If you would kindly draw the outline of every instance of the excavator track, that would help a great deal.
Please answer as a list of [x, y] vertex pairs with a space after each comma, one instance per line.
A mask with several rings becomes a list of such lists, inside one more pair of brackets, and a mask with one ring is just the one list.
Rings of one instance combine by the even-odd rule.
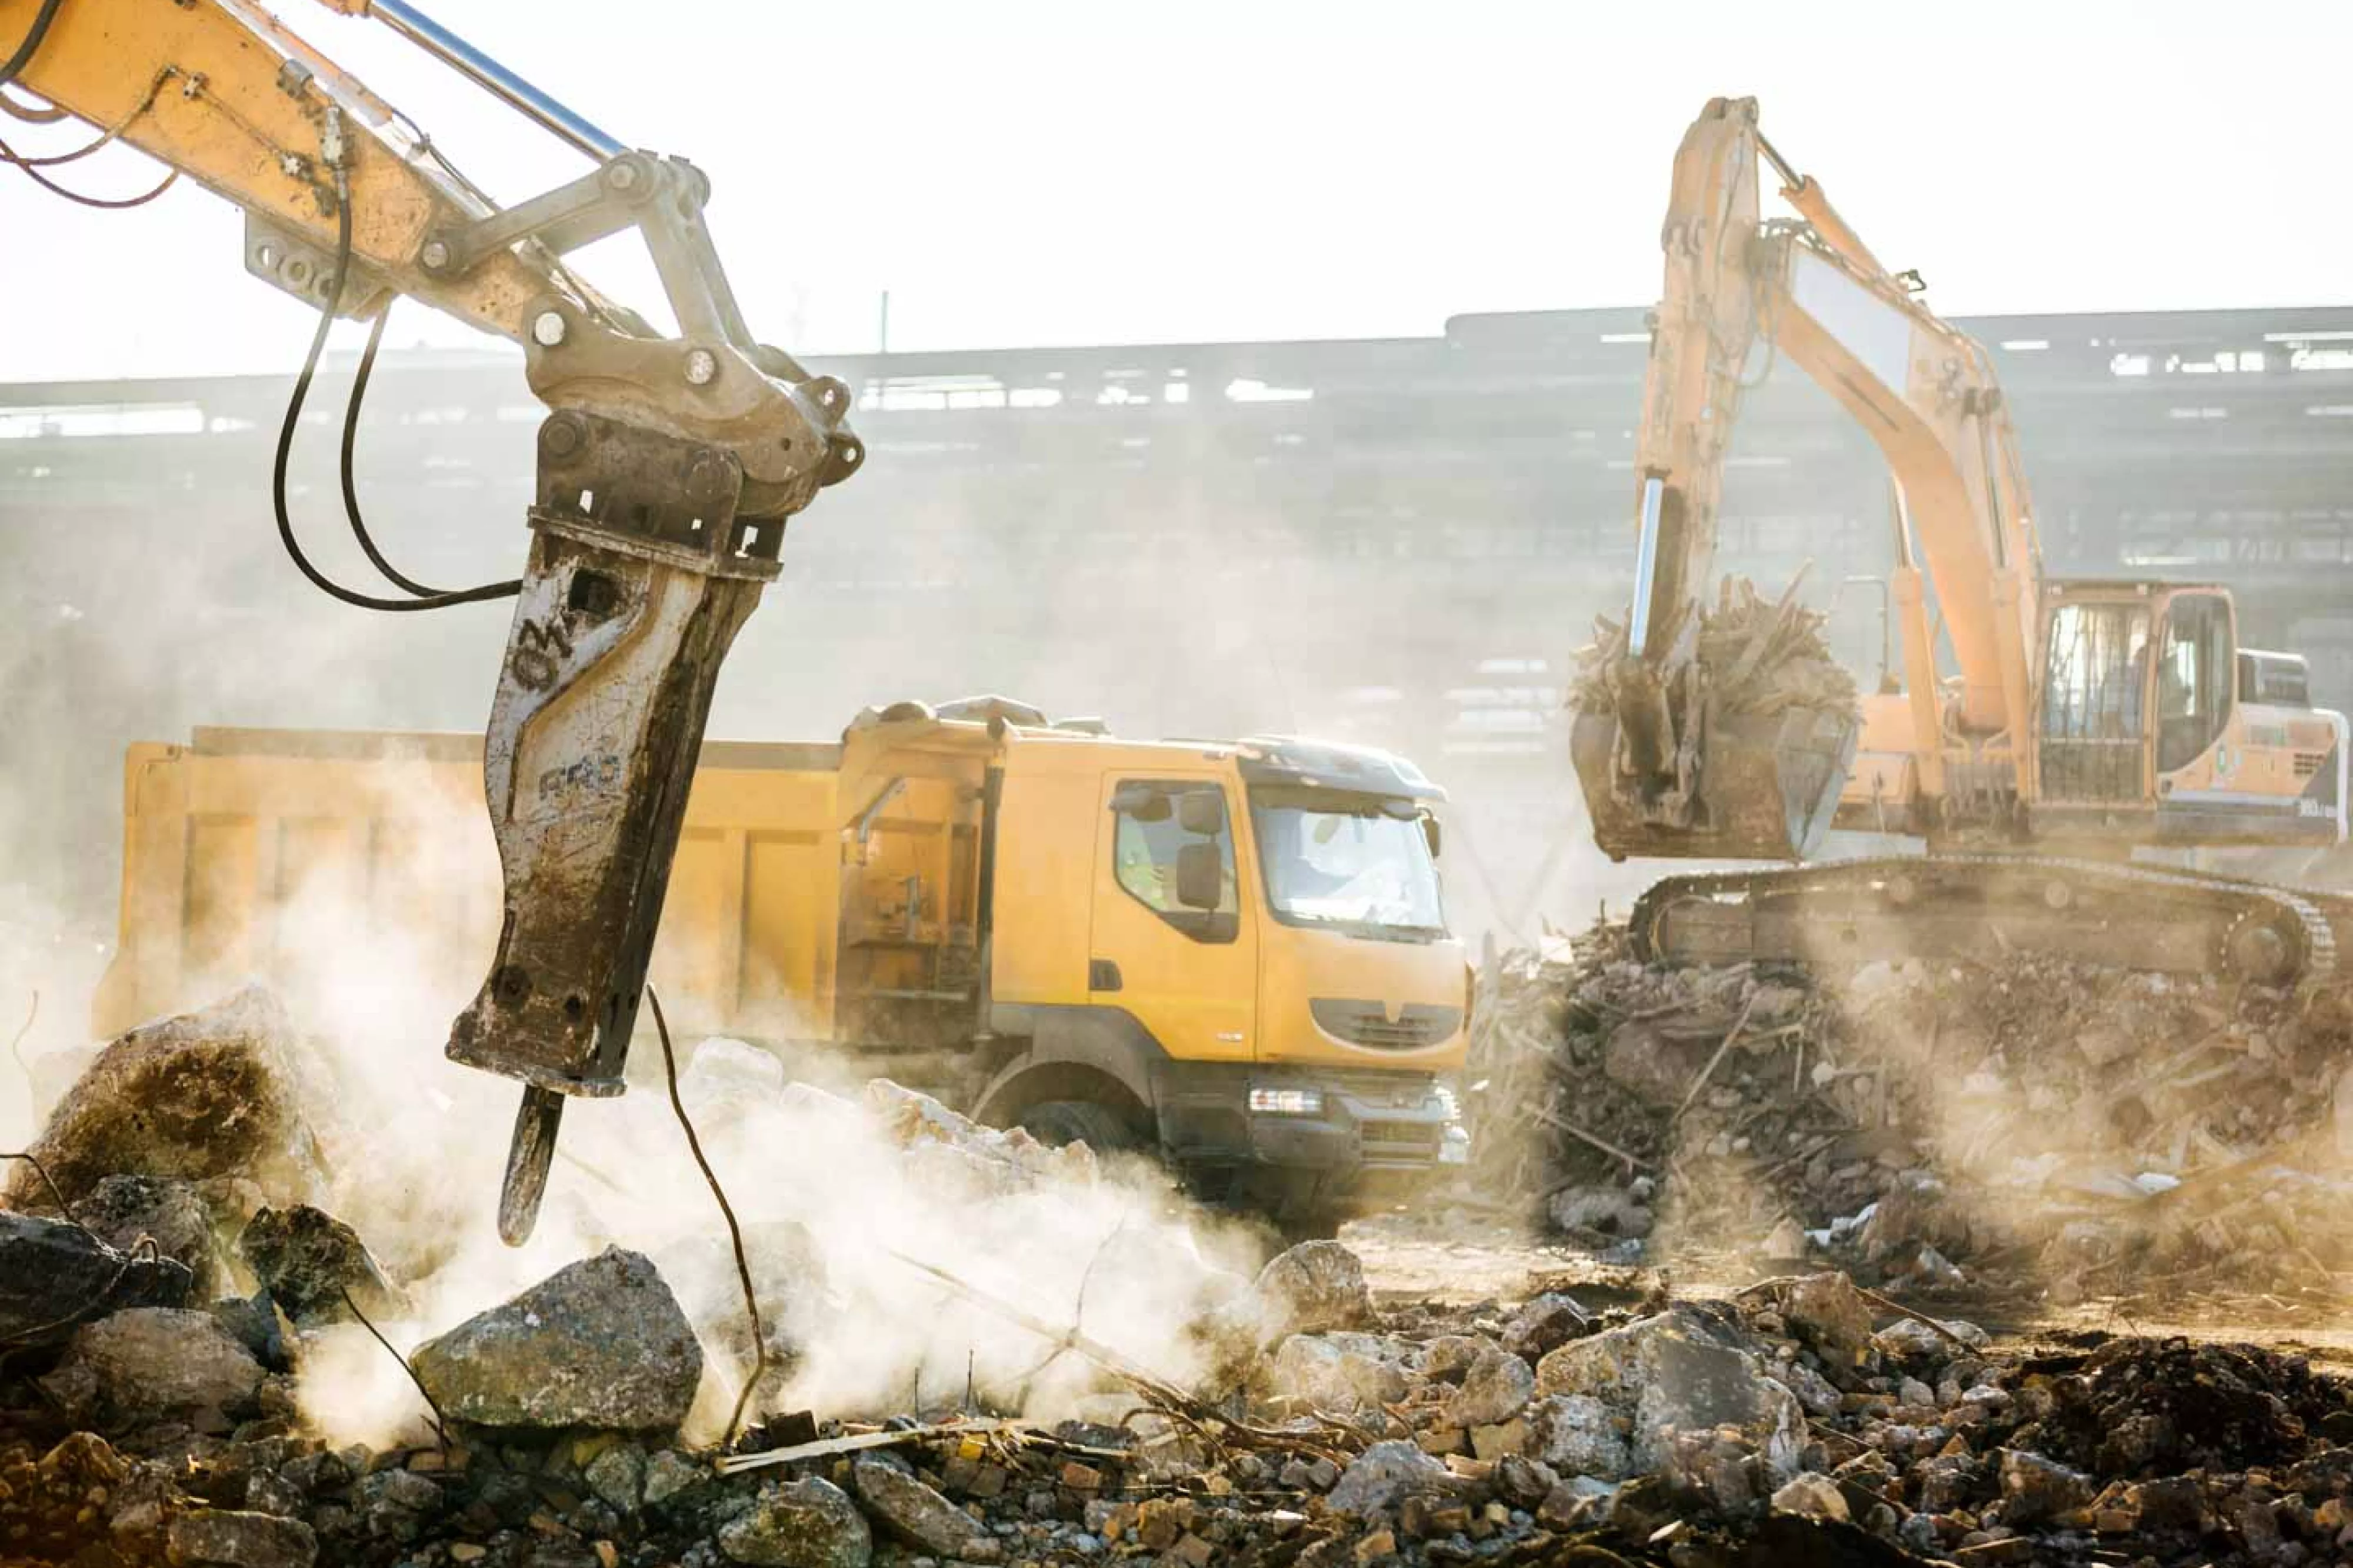
[[2031, 856], [1936, 855], [1856, 859], [1795, 868], [1672, 877], [1652, 885], [1636, 902], [1629, 924], [1634, 953], [1645, 961], [1733, 963], [1764, 958], [1836, 965], [1919, 957], [1993, 959], [2030, 952], [2131, 968], [2230, 976], [2276, 986], [2316, 987], [2336, 978], [2340, 932], [2353, 938], [2353, 898], [2163, 868]]

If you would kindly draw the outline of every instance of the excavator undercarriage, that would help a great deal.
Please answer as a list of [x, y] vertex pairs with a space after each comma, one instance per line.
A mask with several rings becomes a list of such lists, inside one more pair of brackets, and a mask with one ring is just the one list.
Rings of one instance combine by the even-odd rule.
[[2340, 936], [2353, 941], [2353, 898], [2151, 866], [2023, 855], [1951, 855], [1831, 861], [1814, 866], [1670, 877], [1654, 884], [1637, 900], [1629, 923], [1633, 952], [1641, 959], [1716, 963], [1777, 959], [1831, 968], [1919, 958], [1998, 960], [2021, 953], [2164, 972], [2214, 974], [2283, 988], [2324, 984], [2335, 974]]

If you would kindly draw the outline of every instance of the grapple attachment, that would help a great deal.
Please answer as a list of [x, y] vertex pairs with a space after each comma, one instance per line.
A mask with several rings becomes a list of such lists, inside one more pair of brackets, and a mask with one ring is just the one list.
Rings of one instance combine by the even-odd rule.
[[1815, 856], [1826, 837], [1855, 756], [1861, 720], [1852, 708], [1788, 707], [1775, 713], [1715, 719], [1704, 726], [1698, 743], [1691, 790], [1685, 798], [1645, 795], [1639, 773], [1627, 766], [1620, 721], [1609, 710], [1582, 710], [1573, 722], [1570, 751], [1599, 845], [1614, 861], [1630, 857], [1799, 861]]

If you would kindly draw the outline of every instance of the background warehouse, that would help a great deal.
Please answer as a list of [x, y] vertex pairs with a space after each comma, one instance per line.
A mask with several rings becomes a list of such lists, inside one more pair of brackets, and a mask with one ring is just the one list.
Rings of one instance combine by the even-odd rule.
[[[1432, 338], [902, 353], [818, 361], [858, 390], [870, 469], [792, 528], [784, 571], [721, 682], [713, 735], [820, 739], [869, 700], [1008, 689], [1058, 712], [1102, 712], [1126, 734], [1297, 731], [1382, 744], [1411, 754], [1455, 795], [1450, 898], [1465, 930], [1583, 914], [1596, 892], [1632, 891], [1641, 876], [1605, 870], [1581, 832], [1556, 715], [1569, 655], [1630, 592], [1632, 431], [1647, 337], [1639, 310], [1457, 316]], [[352, 614], [300, 592], [267, 527], [268, 449], [285, 396], [282, 376], [0, 385], [0, 513], [27, 521], [0, 536], [0, 719], [16, 763], [1, 852], [32, 898], [103, 930], [114, 899], [115, 778], [122, 744], [208, 723], [479, 729], [507, 616], [487, 606], [418, 626]], [[2061, 574], [2227, 578], [2239, 595], [2242, 641], [2309, 654], [2316, 702], [2353, 701], [2353, 308], [1961, 318], [1992, 353], [2020, 428], [2050, 568]], [[399, 560], [428, 582], [466, 583], [505, 570], [519, 552], [537, 418], [504, 353], [388, 354], [376, 374], [361, 438], [361, 487]], [[1878, 663], [1878, 588], [1891, 556], [1884, 466], [1862, 433], [1799, 374], [1775, 368], [1748, 403], [1727, 478], [1722, 565], [1775, 588], [1810, 558], [1810, 602], [1836, 605], [1841, 647], [1868, 679]], [[324, 558], [346, 568], [332, 471], [339, 382], [314, 403], [296, 502]]]

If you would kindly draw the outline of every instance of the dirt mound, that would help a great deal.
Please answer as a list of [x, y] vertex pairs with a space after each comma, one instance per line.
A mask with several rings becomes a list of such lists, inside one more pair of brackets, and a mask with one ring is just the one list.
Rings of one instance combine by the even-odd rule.
[[2051, 1456], [2103, 1478], [2140, 1479], [2190, 1468], [2244, 1469], [2285, 1466], [2303, 1458], [2326, 1425], [2335, 1432], [2353, 1419], [2342, 1384], [2316, 1373], [2305, 1358], [2249, 1346], [2127, 1339], [2109, 1342], [2083, 1359], [2081, 1370], [2052, 1381], [2053, 1414], [2043, 1423], [2042, 1446]]
[[1862, 1278], [1926, 1290], [1956, 1289], [1984, 1270], [2029, 1280], [2062, 1302], [2147, 1290], [2204, 1296], [2227, 1313], [2256, 1296], [2327, 1308], [2353, 1287], [2353, 1181], [2339, 1146], [2337, 1079], [2353, 1063], [2353, 1007], [2335, 992], [2305, 994], [2023, 956], [2000, 963], [1881, 963], [1831, 975], [1775, 964], [1672, 967], [1630, 961], [1620, 927], [1597, 928], [1493, 961], [1482, 975], [1468, 1079], [1477, 1194], [1504, 1200], [1614, 1261], [1743, 1271], [1760, 1262], [1833, 1261]]

